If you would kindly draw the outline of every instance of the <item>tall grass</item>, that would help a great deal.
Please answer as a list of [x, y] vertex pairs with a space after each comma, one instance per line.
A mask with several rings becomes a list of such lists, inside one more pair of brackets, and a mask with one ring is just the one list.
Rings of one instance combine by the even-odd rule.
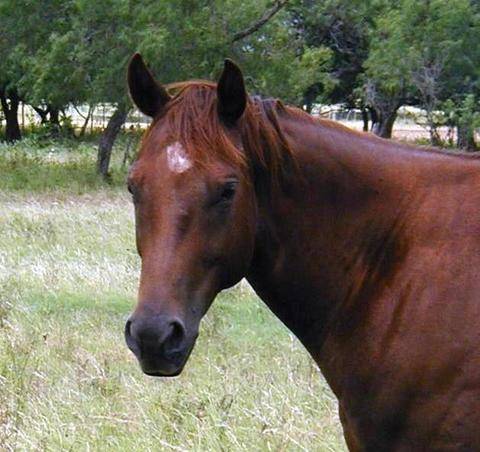
[[11, 191], [35, 194], [52, 192], [57, 193], [83, 194], [96, 190], [102, 190], [123, 186], [125, 177], [125, 169], [122, 164], [125, 152], [128, 147], [128, 155], [131, 157], [140, 138], [135, 132], [121, 135], [117, 140], [112, 155], [112, 161], [110, 167], [112, 176], [107, 185], [95, 172], [96, 142], [83, 140], [70, 138], [52, 139], [31, 135], [20, 142], [13, 144], [0, 143], [0, 191]]
[[123, 339], [123, 325], [135, 301], [139, 261], [134, 249], [133, 224], [130, 202], [120, 185], [123, 176], [119, 171], [113, 185], [106, 186], [93, 175], [94, 148], [63, 150], [53, 154], [8, 148], [0, 158], [0, 450], [190, 450], [203, 451], [300, 450], [339, 451], [345, 449], [336, 412], [336, 402], [318, 370], [299, 343], [262, 304], [244, 283], [220, 295], [203, 322], [197, 345], [183, 374], [175, 379], [155, 379], [143, 375]]

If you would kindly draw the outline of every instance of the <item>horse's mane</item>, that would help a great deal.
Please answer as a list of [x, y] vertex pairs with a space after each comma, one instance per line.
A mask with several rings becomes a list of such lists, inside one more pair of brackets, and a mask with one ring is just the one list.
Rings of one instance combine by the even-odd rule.
[[269, 193], [271, 189], [288, 188], [289, 182], [300, 181], [297, 163], [294, 157], [290, 144], [280, 126], [280, 117], [286, 117], [321, 126], [326, 134], [340, 134], [344, 138], [359, 138], [364, 142], [375, 143], [402, 151], [441, 155], [448, 157], [480, 160], [471, 153], [450, 153], [436, 148], [420, 147], [398, 142], [388, 142], [373, 135], [355, 131], [335, 122], [314, 117], [297, 108], [284, 105], [281, 101], [274, 99], [262, 99], [256, 95], [248, 97], [246, 109], [239, 121], [238, 127], [243, 148], [239, 150], [226, 128], [222, 123], [217, 112], [217, 92], [215, 83], [201, 80], [167, 84], [167, 89], [173, 97], [162, 115], [158, 116], [143, 139], [146, 139], [153, 130], [157, 121], [164, 117], [168, 123], [171, 135], [170, 140], [180, 142], [186, 150], [190, 158], [200, 165], [206, 167], [212, 162], [219, 160], [226, 162], [250, 175], [255, 184], [260, 184], [265, 188], [261, 192]]
[[287, 108], [278, 100], [264, 99], [254, 96], [248, 98], [245, 111], [238, 123], [244, 152], [239, 152], [221, 121], [217, 112], [217, 99], [216, 84], [208, 81], [190, 81], [167, 85], [167, 89], [173, 96], [166, 110], [156, 121], [163, 117], [167, 121], [172, 135], [170, 139], [181, 142], [190, 157], [202, 166], [219, 159], [245, 170], [267, 173], [270, 181], [275, 184], [281, 183], [286, 171], [292, 170], [293, 156], [289, 143], [279, 125], [279, 116], [285, 113]]

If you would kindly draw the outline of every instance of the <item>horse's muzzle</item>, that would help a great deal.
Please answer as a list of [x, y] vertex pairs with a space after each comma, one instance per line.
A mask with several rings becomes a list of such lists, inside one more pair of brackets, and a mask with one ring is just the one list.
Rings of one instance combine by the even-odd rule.
[[195, 339], [188, 341], [185, 327], [182, 321], [175, 317], [159, 315], [145, 317], [137, 317], [133, 316], [126, 322], [125, 329], [125, 337], [127, 345], [137, 358], [144, 373], [151, 376], [177, 376], [182, 370], [193, 346]]

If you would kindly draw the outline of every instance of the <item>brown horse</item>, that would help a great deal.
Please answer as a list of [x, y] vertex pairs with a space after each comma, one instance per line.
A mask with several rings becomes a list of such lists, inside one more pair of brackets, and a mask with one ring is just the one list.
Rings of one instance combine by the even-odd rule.
[[156, 82], [138, 54], [130, 62], [128, 77], [131, 96], [141, 111], [155, 119], [143, 139], [139, 156], [130, 173], [129, 186], [135, 203], [137, 244], [142, 263], [138, 306], [125, 327], [126, 341], [148, 375], [171, 376], [180, 373], [195, 343], [200, 321], [218, 292], [246, 277], [259, 296], [304, 344], [337, 396], [347, 444], [352, 451], [480, 450], [480, 278], [476, 276], [480, 267], [480, 161], [475, 158], [408, 146], [355, 132], [332, 122], [315, 119], [303, 112], [276, 101], [247, 97], [241, 71], [228, 59], [218, 84], [196, 81], [173, 85], [168, 90]]

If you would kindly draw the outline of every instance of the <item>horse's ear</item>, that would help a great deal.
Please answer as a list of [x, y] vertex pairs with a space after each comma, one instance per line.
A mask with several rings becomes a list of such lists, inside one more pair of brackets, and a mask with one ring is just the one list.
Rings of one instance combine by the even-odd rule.
[[226, 59], [224, 63], [224, 68], [217, 86], [218, 108], [218, 113], [221, 119], [228, 125], [233, 125], [242, 115], [245, 109], [247, 101], [247, 94], [242, 73], [238, 66], [230, 59]]
[[133, 101], [140, 111], [146, 115], [153, 117], [159, 113], [170, 99], [170, 97], [164, 87], [157, 83], [149, 70], [146, 66], [140, 54], [135, 52], [129, 63], [127, 76], [130, 95]]

